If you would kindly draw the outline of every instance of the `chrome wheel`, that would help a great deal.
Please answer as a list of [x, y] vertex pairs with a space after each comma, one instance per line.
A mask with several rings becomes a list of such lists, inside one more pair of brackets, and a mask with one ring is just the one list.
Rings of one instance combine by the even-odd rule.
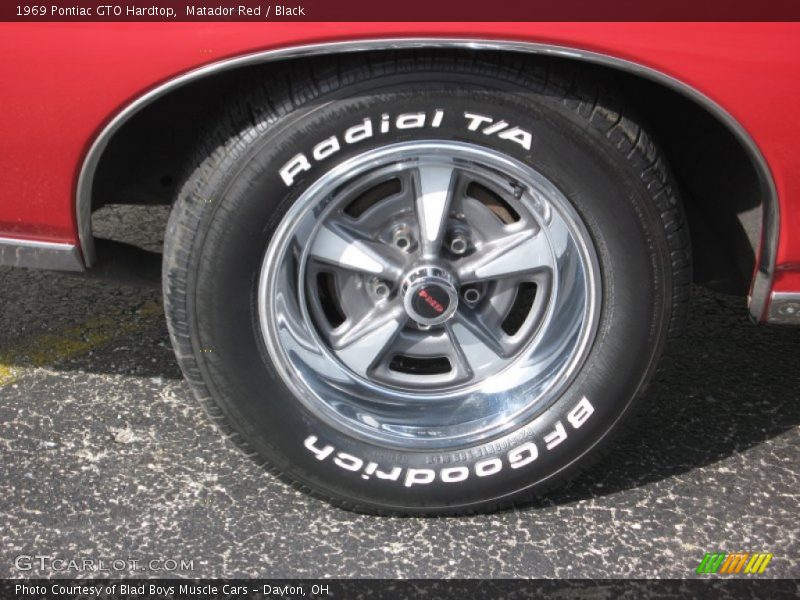
[[309, 410], [332, 425], [362, 439], [401, 448], [450, 448], [478, 442], [525, 424], [560, 395], [582, 363], [594, 338], [600, 299], [599, 271], [592, 241], [577, 214], [560, 190], [535, 170], [503, 154], [477, 145], [443, 141], [399, 143], [366, 152], [330, 170], [302, 193], [280, 223], [266, 253], [261, 271], [258, 303], [263, 337], [282, 378]]

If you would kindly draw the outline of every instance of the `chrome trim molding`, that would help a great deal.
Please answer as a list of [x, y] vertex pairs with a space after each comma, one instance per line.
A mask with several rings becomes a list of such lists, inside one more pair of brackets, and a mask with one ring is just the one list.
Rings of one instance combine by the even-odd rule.
[[85, 270], [84, 264], [77, 246], [73, 244], [44, 242], [0, 237], [0, 265], [7, 266], [66, 271], [81, 271]]
[[85, 264], [88, 268], [95, 263], [95, 250], [91, 227], [91, 206], [93, 178], [103, 152], [112, 137], [128, 119], [150, 103], [178, 87], [201, 78], [235, 68], [256, 64], [294, 58], [375, 50], [389, 50], [427, 48], [503, 51], [535, 54], [580, 60], [620, 70], [650, 79], [684, 95], [699, 104], [724, 123], [746, 149], [758, 172], [763, 198], [761, 247], [757, 253], [757, 265], [749, 298], [750, 313], [757, 320], [765, 319], [776, 260], [779, 229], [779, 207], [776, 187], [768, 166], [759, 148], [744, 128], [721, 106], [694, 88], [668, 75], [634, 62], [599, 53], [569, 47], [531, 42], [482, 39], [442, 38], [388, 38], [324, 43], [281, 48], [254, 53], [223, 60], [188, 71], [150, 90], [129, 104], [110, 121], [94, 141], [85, 158], [79, 175], [76, 192], [76, 210], [79, 239]]
[[781, 324], [800, 325], [800, 293], [796, 292], [773, 292], [771, 296], [767, 321], [768, 323]]

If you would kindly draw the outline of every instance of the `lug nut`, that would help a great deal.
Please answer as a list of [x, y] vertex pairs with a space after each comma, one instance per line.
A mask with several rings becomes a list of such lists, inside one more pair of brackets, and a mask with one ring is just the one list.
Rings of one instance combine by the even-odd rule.
[[393, 241], [396, 246], [402, 250], [408, 252], [412, 248], [413, 239], [410, 230], [404, 226], [395, 230], [393, 237]]
[[387, 283], [382, 281], [378, 281], [378, 282], [374, 284], [373, 290], [376, 295], [380, 298], [384, 298], [389, 295], [390, 291], [390, 287]]
[[471, 287], [463, 290], [463, 296], [466, 302], [470, 304], [475, 304], [481, 299], [481, 295], [478, 289]]
[[368, 283], [372, 293], [380, 299], [385, 299], [390, 294], [392, 287], [391, 283], [377, 277], [371, 277]]
[[449, 246], [450, 250], [453, 254], [459, 255], [463, 254], [467, 251], [469, 244], [467, 239], [465, 235], [461, 234], [456, 234], [451, 238]]

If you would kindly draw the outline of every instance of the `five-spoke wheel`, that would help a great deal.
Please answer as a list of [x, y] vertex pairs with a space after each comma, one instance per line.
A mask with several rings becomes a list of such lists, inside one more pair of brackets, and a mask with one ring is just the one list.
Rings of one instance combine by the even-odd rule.
[[531, 411], [559, 394], [583, 359], [594, 333], [600, 289], [597, 262], [590, 239], [574, 210], [555, 186], [535, 170], [495, 151], [470, 144], [441, 141], [424, 141], [393, 145], [365, 152], [321, 177], [295, 204], [278, 228], [262, 265], [260, 304], [262, 328], [272, 357], [301, 399], [336, 425], [364, 438], [417, 447], [446, 447], [495, 435], [530, 417]]

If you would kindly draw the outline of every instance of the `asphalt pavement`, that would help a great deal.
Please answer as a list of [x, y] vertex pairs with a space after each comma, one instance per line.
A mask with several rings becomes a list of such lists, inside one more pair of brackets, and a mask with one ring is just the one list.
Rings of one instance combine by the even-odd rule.
[[[800, 411], [800, 329], [753, 325], [742, 300], [696, 289], [688, 331], [647, 393], [651, 407], [640, 427], [595, 468], [566, 487], [523, 508], [487, 515], [453, 518], [387, 518], [353, 514], [308, 497], [272, 477], [217, 432], [193, 398], [173, 358], [157, 290], [131, 287], [64, 274], [0, 268], [0, 577], [40, 576], [321, 577], [691, 577], [706, 552], [773, 552], [765, 577], [799, 577]], [[166, 212], [158, 207], [104, 211], [96, 228], [158, 250]]]

